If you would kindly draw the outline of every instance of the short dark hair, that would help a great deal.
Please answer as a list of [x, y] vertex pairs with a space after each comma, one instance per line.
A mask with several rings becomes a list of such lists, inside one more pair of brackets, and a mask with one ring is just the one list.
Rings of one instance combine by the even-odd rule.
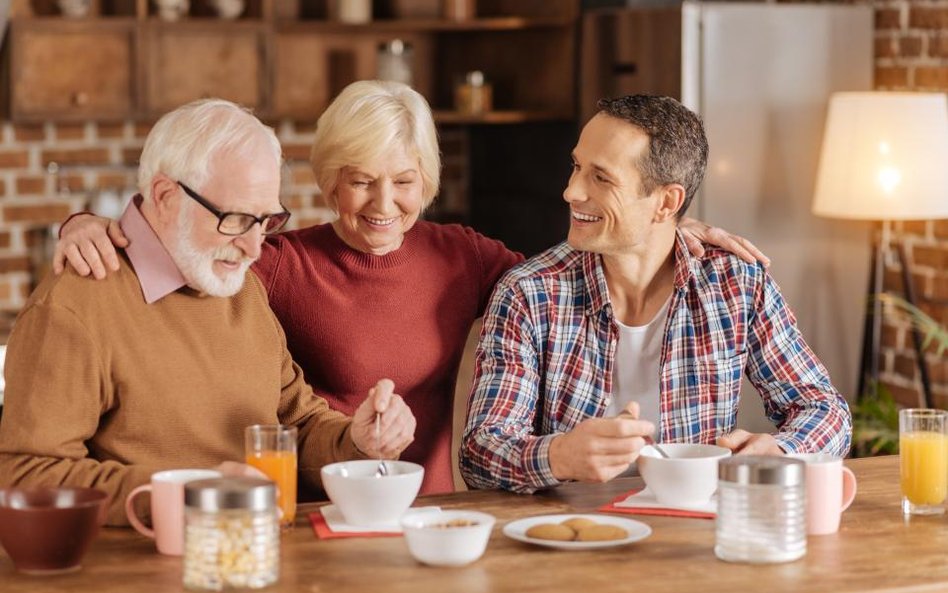
[[685, 188], [685, 199], [676, 217], [681, 218], [690, 205], [704, 177], [707, 165], [709, 149], [703, 125], [698, 116], [673, 98], [661, 96], [632, 95], [619, 98], [600, 100], [597, 105], [599, 112], [627, 122], [643, 130], [649, 137], [648, 150], [637, 164], [642, 178], [643, 190], [647, 195], [663, 184], [680, 183]]

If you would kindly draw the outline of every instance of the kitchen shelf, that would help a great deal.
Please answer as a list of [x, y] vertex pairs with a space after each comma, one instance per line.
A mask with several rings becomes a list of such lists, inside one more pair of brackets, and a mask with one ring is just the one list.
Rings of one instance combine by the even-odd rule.
[[142, 26], [168, 34], [185, 31], [246, 31], [250, 30], [269, 31], [269, 27], [267, 23], [252, 19], [227, 21], [209, 18], [190, 18], [172, 22], [165, 21], [157, 18], [150, 18], [140, 21]]
[[[91, 16], [71, 19], [59, 15], [56, 0], [30, 0], [31, 11], [14, 13], [11, 38], [12, 116], [15, 120], [153, 119], [178, 105], [201, 97], [218, 96], [246, 105], [265, 118], [314, 120], [346, 84], [378, 76], [378, 46], [397, 38], [411, 45], [412, 86], [427, 98], [442, 124], [504, 124], [571, 119], [577, 110], [575, 88], [579, 0], [477, 0], [478, 17], [461, 21], [427, 17], [437, 13], [438, 0], [376, 0], [377, 19], [356, 26], [329, 20], [331, 0], [248, 0], [245, 14], [233, 21], [216, 18], [210, 0], [191, 0], [191, 14], [171, 22], [160, 19], [151, 0], [95, 0]], [[454, 87], [472, 70], [480, 70], [493, 87], [494, 111], [476, 117], [454, 112]]]
[[458, 21], [439, 19], [408, 19], [372, 21], [364, 24], [347, 24], [324, 20], [283, 20], [277, 21], [277, 31], [284, 32], [339, 33], [350, 33], [375, 32], [379, 33], [400, 32], [444, 32], [487, 31], [515, 31], [529, 29], [569, 27], [574, 23], [571, 19], [559, 18], [495, 17], [491, 18], [481, 18]]

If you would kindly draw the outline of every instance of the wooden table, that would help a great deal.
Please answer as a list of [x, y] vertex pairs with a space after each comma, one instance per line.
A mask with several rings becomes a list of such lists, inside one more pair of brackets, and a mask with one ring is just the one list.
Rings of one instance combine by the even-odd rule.
[[[506, 538], [500, 530], [507, 521], [538, 514], [591, 511], [622, 492], [639, 485], [638, 479], [624, 479], [601, 485], [572, 484], [550, 492], [529, 496], [495, 492], [466, 492], [420, 499], [416, 504], [482, 510], [499, 518], [485, 555], [477, 562], [464, 568], [431, 568], [413, 561], [401, 538], [316, 540], [304, 516], [317, 505], [302, 505], [297, 527], [283, 536], [281, 581], [266, 591], [339, 592], [483, 593], [491, 591], [544, 592], [560, 591], [595, 592], [713, 592], [742, 593], [751, 591], [836, 592], [875, 591], [895, 592], [948, 591], [948, 516], [903, 519], [899, 505], [898, 457], [846, 461], [858, 476], [859, 490], [853, 506], [844, 514], [839, 534], [808, 538], [808, 555], [790, 564], [753, 565], [724, 563], [714, 557], [714, 520], [624, 515], [651, 525], [654, 534], [640, 542], [619, 548], [574, 552], [559, 551], [527, 545]], [[95, 542], [80, 572], [52, 577], [30, 577], [16, 573], [7, 557], [0, 555], [0, 590], [4, 593], [63, 591], [116, 592], [181, 591], [181, 559], [157, 555], [152, 542], [127, 529], [105, 529]]]

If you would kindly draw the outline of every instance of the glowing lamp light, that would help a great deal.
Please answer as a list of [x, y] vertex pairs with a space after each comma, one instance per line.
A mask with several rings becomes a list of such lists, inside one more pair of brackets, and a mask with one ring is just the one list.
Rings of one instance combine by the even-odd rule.
[[846, 92], [834, 94], [830, 100], [812, 209], [815, 214], [832, 218], [872, 220], [923, 220], [948, 218], [948, 100], [944, 93]]

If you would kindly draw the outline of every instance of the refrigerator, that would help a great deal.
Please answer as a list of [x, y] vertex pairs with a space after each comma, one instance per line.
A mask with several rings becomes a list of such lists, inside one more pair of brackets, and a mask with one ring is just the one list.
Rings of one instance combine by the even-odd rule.
[[[594, 98], [639, 93], [674, 95], [702, 117], [709, 140], [710, 152], [707, 176], [688, 214], [749, 238], [772, 259], [771, 272], [795, 315], [806, 340], [830, 372], [834, 385], [851, 401], [855, 400], [870, 253], [869, 223], [818, 218], [810, 212], [829, 95], [836, 91], [871, 90], [873, 66], [873, 11], [869, 5], [771, 4], [717, 2], [686, 2], [679, 5], [590, 11], [584, 16], [581, 67], [581, 104], [585, 118], [594, 113]], [[751, 431], [771, 430], [753, 386], [744, 381], [738, 425]]]

